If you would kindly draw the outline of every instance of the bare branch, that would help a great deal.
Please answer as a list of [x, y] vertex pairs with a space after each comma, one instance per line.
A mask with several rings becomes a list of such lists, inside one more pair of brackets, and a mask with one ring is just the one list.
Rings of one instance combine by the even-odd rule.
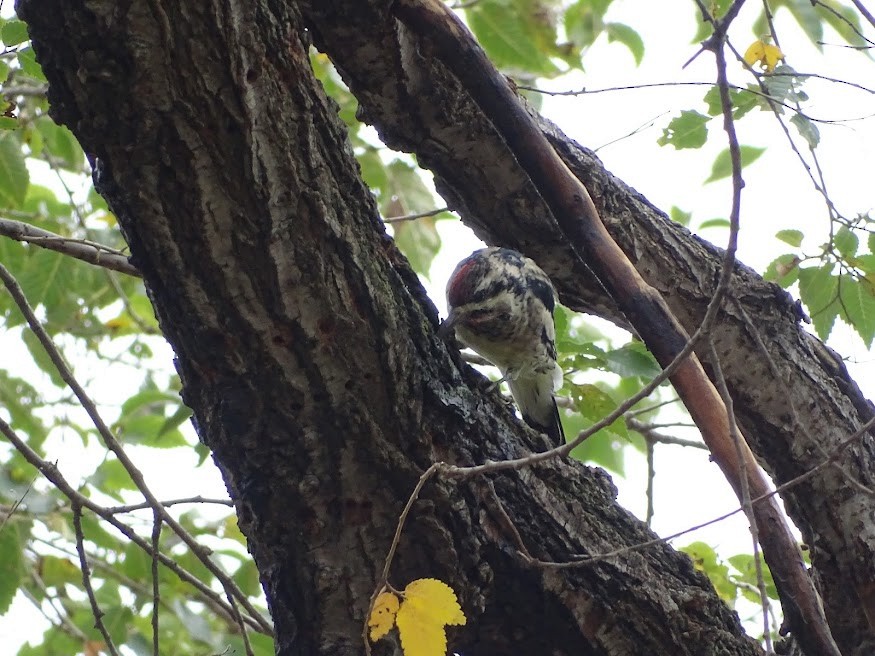
[[130, 263], [128, 257], [120, 251], [88, 240], [64, 237], [23, 222], [0, 218], [0, 234], [15, 240], [34, 244], [38, 246], [64, 254], [100, 267], [137, 277], [141, 276], [140, 272]]
[[384, 223], [388, 224], [404, 222], [434, 216], [443, 212], [451, 211], [449, 207], [443, 207], [423, 212], [414, 214], [390, 217], [382, 219]]
[[56, 347], [35, 315], [16, 280], [2, 264], [0, 264], [0, 277], [31, 329], [35, 334], [64, 381], [74, 393], [95, 426], [105, 445], [119, 460], [135, 485], [153, 509], [160, 514], [162, 519], [216, 578], [222, 585], [226, 592], [235, 596], [248, 613], [260, 623], [265, 631], [271, 630], [270, 624], [258, 612], [232, 579], [209, 557], [209, 550], [199, 544], [195, 538], [164, 508], [145, 483], [144, 477], [117, 440], [101, 417], [95, 404], [78, 382]]
[[[25, 441], [20, 438], [4, 420], [0, 417], [0, 431], [24, 458], [50, 481], [58, 491], [74, 503], [90, 510], [118, 530], [127, 538], [150, 556], [155, 554], [151, 544], [140, 536], [127, 525], [120, 521], [113, 515], [106, 512], [104, 508], [79, 492], [68, 482], [55, 465], [40, 457]], [[194, 575], [183, 568], [173, 559], [160, 552], [156, 555], [161, 563], [176, 574], [181, 580], [191, 585], [211, 603], [223, 609], [229, 616], [233, 616], [232, 609], [222, 597]], [[247, 616], [246, 621], [256, 631], [272, 636], [274, 629], [262, 618], [255, 619]], [[266, 623], [269, 630], [264, 629]]]
[[103, 613], [95, 596], [91, 581], [90, 568], [87, 559], [84, 546], [84, 536], [81, 524], [82, 506], [74, 502], [72, 507], [76, 546], [79, 557], [83, 585], [90, 603], [96, 627], [103, 637], [105, 646], [112, 656], [119, 656], [114, 644], [102, 620]]

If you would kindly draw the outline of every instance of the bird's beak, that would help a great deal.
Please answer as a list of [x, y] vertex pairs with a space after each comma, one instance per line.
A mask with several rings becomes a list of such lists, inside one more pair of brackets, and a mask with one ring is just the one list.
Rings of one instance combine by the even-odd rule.
[[458, 319], [458, 315], [454, 309], [450, 309], [448, 316], [441, 324], [438, 331], [439, 336], [444, 339], [448, 338], [453, 334], [455, 325]]

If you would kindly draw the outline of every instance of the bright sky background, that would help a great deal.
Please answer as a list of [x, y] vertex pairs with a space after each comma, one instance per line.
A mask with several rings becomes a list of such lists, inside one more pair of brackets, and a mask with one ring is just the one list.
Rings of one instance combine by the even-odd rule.
[[[545, 98], [543, 111], [571, 137], [591, 148], [611, 143], [597, 152], [610, 170], [666, 212], [673, 204], [693, 213], [693, 226], [707, 219], [728, 216], [731, 190], [729, 180], [704, 185], [714, 155], [726, 146], [725, 140], [713, 139], [703, 150], [679, 151], [655, 144], [668, 120], [682, 109], [705, 110], [701, 99], [707, 87], [664, 87], [561, 98]], [[744, 174], [739, 259], [761, 272], [774, 257], [791, 249], [772, 237], [781, 228], [799, 228], [807, 235], [805, 245], [811, 253], [826, 239], [829, 215], [787, 142], [774, 137], [780, 131], [772, 115], [756, 111], [737, 125], [741, 144], [770, 147]], [[607, 19], [631, 24], [642, 35], [646, 48], [644, 61], [638, 69], [625, 47], [600, 40], [585, 56], [586, 72], [543, 84], [556, 90], [591, 89], [659, 82], [715, 80], [714, 56], [704, 53], [685, 69], [680, 68], [698, 49], [691, 41], [696, 29], [694, 3], [615, 0]], [[874, 209], [875, 103], [872, 95], [837, 84], [810, 80], [804, 86], [812, 100], [805, 106], [810, 116], [832, 120], [868, 118], [839, 125], [819, 125], [822, 139], [818, 151], [832, 198], [846, 216]], [[738, 503], [716, 466], [709, 462], [706, 452], [659, 444], [656, 450], [656, 512], [653, 529], [664, 536], [736, 508]], [[821, 55], [784, 11], [778, 11], [776, 18], [782, 49], [795, 70], [871, 84], [873, 65], [864, 55], [844, 48], [827, 46]], [[194, 470], [195, 456], [183, 450], [161, 453], [132, 450], [152, 489], [165, 499], [195, 495], [226, 496], [216, 469]], [[444, 283], [455, 263], [480, 245], [465, 227], [445, 220], [438, 225], [446, 246], [436, 259], [427, 286], [436, 304], [444, 312]], [[698, 539], [710, 543], [724, 556], [751, 551], [750, 535], [741, 515], [677, 540], [678, 546]], [[849, 361], [850, 370], [868, 397], [875, 397], [872, 357], [852, 331], [838, 325], [829, 343]], [[102, 457], [101, 449], [82, 450], [78, 437], [60, 437], [47, 444], [49, 460], [58, 459], [61, 470], [72, 479], [89, 474]], [[134, 391], [135, 372], [114, 371], [110, 377], [100, 373], [97, 362], [84, 361], [76, 370], [92, 372], [91, 393], [102, 406], [115, 408]], [[10, 649], [28, 639], [37, 640], [44, 628], [43, 620], [30, 604], [22, 601], [0, 620], [0, 642]], [[643, 518], [645, 506], [646, 469], [643, 457], [629, 453], [626, 480], [618, 480], [621, 503]], [[746, 4], [729, 37], [741, 52], [755, 39], [749, 27], [762, 5], [751, 1]], [[730, 80], [743, 85], [751, 81], [740, 66], [730, 62]], [[726, 240], [725, 230], [705, 229], [701, 236], [721, 246]], [[18, 333], [0, 335], [0, 352], [8, 353], [18, 339]], [[156, 343], [156, 359], [172, 368], [170, 348]], [[33, 367], [25, 356], [16, 374], [29, 378]], [[677, 437], [695, 437], [695, 431], [672, 430]], [[826, 42], [838, 45], [840, 39], [827, 31]], [[715, 137], [721, 125], [718, 118], [710, 124]], [[634, 136], [614, 141], [638, 129]]]

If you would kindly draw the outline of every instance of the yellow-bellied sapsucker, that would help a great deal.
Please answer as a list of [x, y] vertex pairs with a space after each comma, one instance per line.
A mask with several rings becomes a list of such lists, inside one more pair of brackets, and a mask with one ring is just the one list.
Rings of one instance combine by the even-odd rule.
[[507, 383], [526, 423], [549, 436], [555, 446], [565, 442], [554, 394], [562, 383], [562, 371], [557, 362], [553, 313], [556, 301], [556, 293], [550, 280], [534, 261], [511, 249], [492, 247], [476, 251], [457, 265], [447, 284], [448, 317], [441, 328], [446, 334], [453, 330], [462, 342], [498, 367]]

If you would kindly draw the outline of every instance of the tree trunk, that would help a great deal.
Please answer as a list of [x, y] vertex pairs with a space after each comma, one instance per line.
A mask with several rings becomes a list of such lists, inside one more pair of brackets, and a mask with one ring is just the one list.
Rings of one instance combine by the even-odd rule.
[[[200, 3], [19, 0], [47, 78], [53, 117], [73, 130], [94, 164], [96, 185], [117, 215], [177, 359], [185, 401], [193, 410], [199, 437], [211, 449], [236, 505], [275, 620], [278, 654], [361, 654], [361, 627], [400, 512], [419, 476], [434, 460], [464, 465], [519, 456], [546, 446], [498, 402], [435, 334], [436, 311], [384, 229], [346, 141], [345, 128], [309, 68], [308, 37], [331, 56], [387, 144], [410, 151], [435, 172], [439, 190], [486, 241], [519, 247], [551, 273], [566, 304], [621, 320], [581, 264], [569, 261], [565, 238], [503, 144], [454, 80], [435, 61], [425, 61], [389, 15], [386, 0]], [[563, 460], [534, 467], [461, 482], [429, 481], [410, 514], [389, 579], [398, 587], [417, 577], [441, 578], [458, 592], [469, 624], [450, 633], [451, 648], [467, 655], [519, 653], [642, 654], [757, 654], [758, 648], [686, 557], [659, 545], [574, 570], [527, 567], [501, 510], [506, 511], [532, 557], [560, 561], [640, 543], [654, 535], [614, 502], [614, 487], [601, 471]], [[798, 311], [785, 294], [739, 265], [730, 304], [713, 336], [747, 435], [778, 482], [808, 470], [873, 412], [827, 349], [798, 327]], [[873, 653], [867, 619], [875, 576], [873, 508], [836, 468], [829, 468], [785, 496], [811, 550], [835, 636], [845, 655]], [[689, 330], [700, 319], [719, 265], [719, 252], [676, 226], [603, 169], [595, 158], [544, 123], [558, 149], [587, 186], [614, 236], [650, 283], [660, 289]], [[864, 484], [874, 484], [872, 441], [850, 447], [842, 466]], [[776, 382], [756, 341], [760, 330], [781, 378]], [[797, 416], [786, 406], [789, 388]]]

